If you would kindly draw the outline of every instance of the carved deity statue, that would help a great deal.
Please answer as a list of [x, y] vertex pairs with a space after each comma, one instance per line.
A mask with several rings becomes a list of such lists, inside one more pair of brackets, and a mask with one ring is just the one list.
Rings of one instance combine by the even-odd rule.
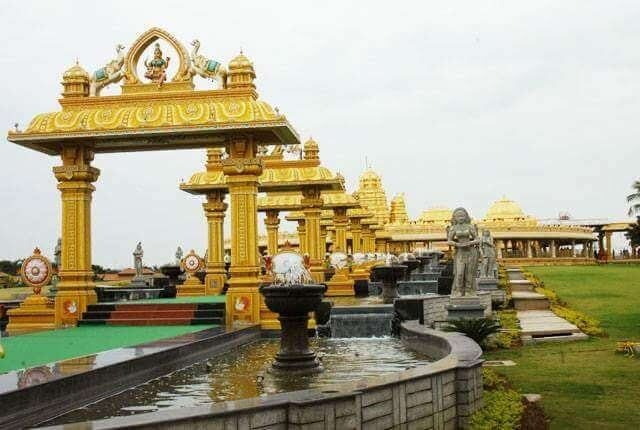
[[451, 224], [447, 232], [447, 243], [455, 248], [454, 263], [454, 277], [451, 294], [451, 298], [460, 297], [477, 297], [475, 278], [477, 273], [478, 259], [478, 236], [477, 227], [471, 223], [471, 219], [466, 209], [460, 207], [454, 210], [452, 215]]
[[147, 79], [150, 79], [153, 83], [157, 83], [159, 87], [165, 82], [167, 78], [166, 71], [169, 65], [170, 57], [162, 58], [163, 53], [158, 42], [157, 44], [156, 42], [154, 52], [154, 58], [150, 61], [145, 60], [144, 64], [147, 69], [144, 75]]
[[497, 279], [497, 266], [496, 251], [494, 241], [488, 229], [484, 229], [481, 236], [479, 245], [480, 257], [480, 278], [486, 278]]
[[60, 269], [61, 264], [62, 244], [61, 238], [58, 238], [58, 240], [54, 250], [54, 262], [57, 268]]
[[176, 261], [176, 265], [179, 265], [183, 257], [183, 251], [181, 247], [179, 245], [178, 247], [175, 254]]
[[138, 277], [142, 277], [143, 273], [142, 260], [143, 254], [143, 250], [140, 242], [139, 241], [133, 253], [134, 259], [135, 275], [136, 279]]

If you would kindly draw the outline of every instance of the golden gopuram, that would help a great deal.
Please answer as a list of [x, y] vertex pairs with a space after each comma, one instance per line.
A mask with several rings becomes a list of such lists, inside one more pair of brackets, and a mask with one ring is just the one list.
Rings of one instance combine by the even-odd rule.
[[[254, 81], [256, 76], [252, 62], [241, 54], [231, 60], [226, 68], [219, 61], [205, 58], [194, 50], [190, 53], [184, 45], [169, 33], [159, 28], [151, 28], [135, 40], [127, 50], [121, 45], [116, 46], [116, 57], [91, 75], [77, 63], [62, 75], [63, 91], [59, 111], [36, 115], [24, 131], [15, 130], [8, 133], [9, 141], [60, 159], [61, 163], [53, 169], [62, 197], [62, 254], [57, 295], [55, 299], [55, 323], [57, 327], [75, 325], [88, 305], [96, 302], [92, 268], [91, 216], [93, 192], [100, 173], [94, 163], [101, 153], [209, 148], [223, 148], [226, 156], [220, 160], [220, 173], [225, 175], [225, 190], [212, 189], [206, 196], [205, 213], [213, 236], [221, 234], [221, 214], [226, 207], [221, 198], [228, 192], [232, 229], [231, 242], [231, 276], [227, 298], [227, 322], [259, 323], [260, 313], [257, 196], [266, 162], [260, 155], [260, 147], [301, 145], [299, 137], [284, 115], [259, 98]], [[215, 291], [222, 281], [219, 265], [221, 249], [211, 242], [206, 269], [209, 276], [207, 289]], [[319, 202], [322, 184], [304, 189], [311, 219]], [[193, 81], [198, 78], [219, 80], [221, 89], [197, 90]], [[107, 85], [121, 83], [121, 93], [117, 95], [100, 95]], [[153, 59], [140, 62], [147, 48], [152, 50]], [[171, 59], [162, 52], [168, 48], [177, 53], [177, 58]], [[138, 75], [138, 66], [145, 70], [143, 76]], [[176, 69], [169, 75], [169, 63]], [[299, 186], [307, 180], [302, 176]], [[330, 187], [339, 187], [339, 181]]]

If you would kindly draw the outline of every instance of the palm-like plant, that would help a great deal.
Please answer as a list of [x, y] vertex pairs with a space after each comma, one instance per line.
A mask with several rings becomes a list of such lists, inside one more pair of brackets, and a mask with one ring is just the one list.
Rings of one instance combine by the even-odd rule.
[[631, 216], [640, 213], [640, 180], [635, 180], [632, 186], [635, 190], [635, 192], [627, 196], [627, 200], [629, 204], [629, 210], [628, 215]]
[[489, 336], [498, 332], [501, 327], [499, 323], [493, 319], [489, 318], [476, 318], [472, 319], [460, 319], [449, 322], [449, 325], [443, 328], [444, 331], [453, 332], [459, 332], [472, 339], [481, 346], [484, 346], [486, 341]]

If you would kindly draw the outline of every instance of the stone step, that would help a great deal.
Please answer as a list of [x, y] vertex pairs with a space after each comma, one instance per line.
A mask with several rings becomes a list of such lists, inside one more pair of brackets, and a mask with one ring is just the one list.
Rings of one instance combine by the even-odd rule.
[[514, 308], [519, 311], [530, 310], [544, 310], [549, 309], [549, 301], [547, 297], [541, 294], [532, 292], [512, 291], [512, 297]]
[[557, 316], [551, 311], [521, 311], [517, 312], [517, 317], [520, 322], [521, 331], [523, 336], [527, 336], [535, 338], [554, 336], [570, 335], [576, 333], [581, 333], [578, 327]]
[[223, 318], [174, 318], [154, 319], [142, 318], [136, 319], [132, 318], [124, 319], [82, 319], [78, 321], [78, 325], [117, 325], [140, 326], [155, 326], [178, 325], [214, 325], [212, 324], [221, 325], [225, 324]]
[[152, 319], [183, 318], [220, 318], [224, 316], [224, 310], [215, 310], [170, 310], [132, 311], [115, 311], [109, 312], [97, 311], [85, 312], [83, 315], [83, 319], [139, 319], [143, 318]]
[[512, 292], [533, 292], [534, 288], [533, 284], [518, 284], [510, 283], [510, 285]]
[[87, 311], [131, 311], [182, 310], [196, 310], [219, 309], [225, 309], [225, 303], [100, 303], [88, 305]]

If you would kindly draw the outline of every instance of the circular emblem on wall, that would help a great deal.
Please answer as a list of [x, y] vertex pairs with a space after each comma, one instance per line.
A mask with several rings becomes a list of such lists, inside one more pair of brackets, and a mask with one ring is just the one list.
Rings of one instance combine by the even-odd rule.
[[191, 274], [193, 274], [200, 270], [203, 266], [203, 260], [196, 254], [194, 250], [191, 250], [190, 253], [185, 256], [182, 261], [182, 266], [184, 270]]
[[35, 248], [33, 255], [24, 260], [21, 269], [21, 278], [26, 285], [33, 288], [35, 294], [39, 294], [42, 287], [47, 285], [50, 281], [52, 276], [52, 267], [50, 262], [47, 258], [43, 256], [38, 248]]

